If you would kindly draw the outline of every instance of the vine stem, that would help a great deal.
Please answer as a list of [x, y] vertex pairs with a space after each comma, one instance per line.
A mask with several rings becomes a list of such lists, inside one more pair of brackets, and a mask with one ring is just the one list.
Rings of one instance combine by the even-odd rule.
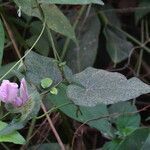
[[[83, 5], [80, 10], [79, 13], [79, 14], [73, 26], [74, 31], [76, 27], [79, 22], [80, 18], [81, 17], [83, 13], [86, 8], [86, 5]], [[68, 37], [65, 42], [61, 56], [61, 58], [62, 62], [66, 54], [68, 46], [70, 42], [70, 40]]]
[[121, 32], [125, 35], [128, 37], [126, 38], [128, 38], [133, 42], [136, 44], [138, 44], [138, 45], [149, 53], [150, 53], [150, 49], [146, 46], [142, 44], [144, 43], [142, 43], [138, 40], [126, 32], [119, 28], [111, 24], [111, 26]]
[[59, 144], [61, 148], [61, 150], [65, 150], [65, 148], [62, 141], [61, 141], [60, 137], [55, 128], [51, 119], [47, 113], [47, 111], [45, 106], [42, 101], [41, 105], [42, 109], [46, 115], [46, 117], [51, 128]]
[[41, 32], [36, 40], [29, 50], [26, 52], [24, 56], [20, 58], [20, 60], [15, 63], [4, 75], [0, 78], [0, 81], [12, 71], [20, 62], [22, 62], [23, 59], [28, 55], [38, 42], [40, 39], [45, 29], [46, 23], [45, 25], [45, 21], [43, 24], [43, 28], [42, 28]]
[[53, 52], [55, 59], [60, 61], [60, 58], [56, 49], [52, 35], [50, 30], [47, 26], [47, 29], [48, 37], [52, 45]]

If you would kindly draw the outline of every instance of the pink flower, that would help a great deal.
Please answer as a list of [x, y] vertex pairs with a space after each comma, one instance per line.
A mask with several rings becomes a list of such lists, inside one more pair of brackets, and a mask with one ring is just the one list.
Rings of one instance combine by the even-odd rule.
[[20, 107], [20, 106], [24, 105], [29, 98], [27, 88], [26, 82], [24, 78], [21, 80], [21, 84], [19, 89], [18, 90], [18, 85], [15, 83], [11, 82], [8, 80], [3, 80], [3, 81], [0, 87], [0, 100], [5, 103], [10, 103], [14, 106], [16, 107]]

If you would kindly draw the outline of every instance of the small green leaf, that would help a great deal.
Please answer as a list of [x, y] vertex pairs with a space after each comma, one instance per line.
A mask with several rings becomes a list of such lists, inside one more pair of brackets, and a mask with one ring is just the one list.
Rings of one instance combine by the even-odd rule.
[[41, 80], [41, 84], [42, 88], [47, 89], [45, 88], [49, 88], [52, 84], [53, 82], [51, 78], [45, 78]]
[[58, 93], [58, 92], [57, 88], [54, 87], [50, 89], [50, 93], [54, 95], [57, 95]]
[[[22, 144], [20, 145], [25, 144], [26, 141], [25, 140], [21, 134], [19, 132], [15, 131], [11, 133], [6, 135], [1, 135], [0, 138], [0, 142], [10, 142], [16, 144]], [[4, 122], [0, 121], [0, 130], [4, 129], [8, 124]]]

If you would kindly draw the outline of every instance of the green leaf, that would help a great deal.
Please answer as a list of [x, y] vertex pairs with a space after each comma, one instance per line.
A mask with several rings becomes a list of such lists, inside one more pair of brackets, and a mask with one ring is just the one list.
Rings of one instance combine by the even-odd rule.
[[[26, 141], [25, 140], [21, 134], [19, 132], [15, 131], [11, 133], [6, 135], [0, 136], [0, 142], [10, 142], [16, 144], [25, 144]], [[0, 130], [4, 129], [7, 125], [7, 123], [0, 121]]]
[[33, 145], [30, 149], [29, 147], [29, 150], [61, 150], [60, 146], [58, 145], [60, 144], [54, 143], [43, 143], [45, 144], [41, 144], [34, 146]]
[[80, 73], [74, 75], [73, 79], [73, 83], [74, 82], [78, 84], [72, 84], [68, 86], [67, 90], [67, 94], [68, 98], [72, 100], [76, 105], [88, 106], [93, 107], [91, 106], [95, 106], [98, 104], [105, 104], [107, 105], [119, 102], [120, 101], [126, 101], [137, 97], [143, 94], [145, 94], [150, 92], [150, 86], [144, 83], [137, 78], [134, 77], [128, 80], [127, 80], [125, 76], [119, 73], [110, 72], [103, 70], [89, 67]]
[[118, 63], [124, 60], [129, 57], [129, 55], [132, 49], [133, 49], [133, 45], [128, 41], [127, 42], [127, 37], [119, 31], [114, 28], [110, 25], [106, 25], [108, 26], [106, 28], [105, 26], [104, 33], [106, 40], [107, 43], [106, 46], [108, 53], [114, 63]]
[[74, 30], [69, 21], [56, 5], [46, 5], [42, 4], [41, 7], [43, 11], [47, 25], [50, 29], [54, 30], [54, 31], [66, 36], [71, 39], [76, 43], [77, 43]]
[[89, 16], [86, 20], [86, 21], [83, 26], [83, 20], [80, 21], [78, 27], [79, 25], [79, 27], [76, 33], [77, 33], [78, 37], [77, 38], [79, 42], [78, 46], [77, 44], [76, 46], [72, 41], [69, 46], [66, 55], [66, 59], [65, 57], [68, 66], [73, 69], [71, 70], [75, 73], [79, 72], [90, 66], [93, 66], [94, 63], [96, 58], [97, 52], [99, 35], [100, 29], [100, 25], [98, 17], [95, 13], [93, 9], [92, 9], [89, 14]]
[[141, 149], [142, 150], [149, 150], [150, 146], [150, 133], [146, 140]]
[[2, 63], [3, 54], [4, 48], [5, 36], [3, 27], [1, 19], [0, 20], [0, 67]]
[[41, 3], [54, 4], [67, 4], [76, 5], [91, 4], [91, 3], [96, 4], [104, 5], [103, 1], [101, 0], [38, 0], [40, 4]]
[[113, 119], [113, 124], [114, 122], [117, 126], [118, 130], [120, 130], [120, 132], [122, 132], [130, 128], [136, 129], [137, 128], [140, 126], [140, 115], [138, 113], [134, 114], [130, 114], [130, 113], [138, 111], [137, 110], [137, 109], [135, 105], [133, 105], [129, 102], [119, 102], [121, 103], [114, 104], [109, 107], [109, 110], [110, 114], [116, 113], [118, 114], [122, 114], [122, 115], [118, 117]]
[[59, 109], [68, 116], [80, 122], [85, 123], [99, 130], [106, 136], [112, 136], [111, 127], [111, 125], [107, 119], [102, 117], [109, 115], [108, 114], [107, 108], [106, 106], [102, 104], [94, 107], [93, 108], [87, 107], [82, 106], [78, 107], [71, 102], [68, 98], [66, 94], [67, 85], [62, 84], [57, 87], [58, 90], [58, 94], [56, 95], [49, 94], [47, 98]]
[[150, 128], [140, 128], [136, 130], [129, 135], [127, 136], [126, 137], [120, 144], [118, 148], [115, 150], [140, 150], [145, 143], [145, 142], [150, 134]]
[[21, 8], [21, 12], [22, 11], [26, 14], [30, 16], [38, 17], [40, 20], [42, 17], [39, 10], [38, 3], [37, 4], [36, 0], [14, 0], [14, 2], [15, 2], [17, 6]]
[[53, 82], [54, 85], [60, 82], [62, 79], [61, 73], [57, 64], [53, 58], [50, 58], [42, 56], [32, 51], [29, 53], [30, 54], [26, 56], [25, 60], [26, 70], [26, 74], [27, 80], [28, 80], [32, 83], [37, 86], [40, 86], [40, 83], [43, 78], [50, 78], [54, 81]]
[[58, 93], [58, 92], [57, 88], [54, 87], [50, 89], [50, 93], [54, 95], [57, 95]]
[[138, 8], [140, 8], [136, 10], [135, 13], [135, 18], [137, 24], [138, 22], [138, 21], [148, 14], [150, 11], [149, 6], [150, 8], [150, 1], [148, 0], [140, 0]]
[[111, 142], [106, 142], [103, 147], [102, 150], [116, 150], [121, 141], [122, 140], [115, 140], [117, 139], [110, 141]]
[[45, 78], [41, 80], [41, 84], [42, 88], [46, 89], [47, 88], [51, 86], [53, 82], [51, 78]]

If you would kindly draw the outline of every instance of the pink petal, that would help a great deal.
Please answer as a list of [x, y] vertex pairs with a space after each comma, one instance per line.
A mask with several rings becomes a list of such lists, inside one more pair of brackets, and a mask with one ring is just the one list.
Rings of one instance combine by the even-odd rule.
[[21, 98], [19, 97], [17, 97], [13, 102], [12, 104], [16, 107], [19, 107], [23, 105], [23, 102]]
[[0, 100], [6, 103], [10, 103], [17, 97], [18, 91], [18, 85], [15, 83], [13, 83], [8, 80], [3, 80], [3, 81], [0, 87]]
[[19, 88], [20, 92], [20, 97], [23, 101], [23, 104], [29, 99], [29, 95], [28, 94], [26, 82], [24, 78], [21, 80], [20, 90]]

